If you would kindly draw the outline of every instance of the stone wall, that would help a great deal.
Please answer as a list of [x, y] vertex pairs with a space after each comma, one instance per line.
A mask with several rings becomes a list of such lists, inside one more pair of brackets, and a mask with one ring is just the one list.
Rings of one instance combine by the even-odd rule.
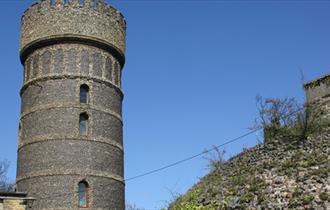
[[18, 199], [6, 199], [2, 201], [4, 203], [1, 203], [1, 200], [0, 203], [0, 210], [26, 210], [26, 205], [22, 200]]
[[319, 111], [321, 111], [323, 116], [327, 119], [330, 119], [330, 75], [326, 75], [324, 76], [319, 78], [311, 81], [307, 83], [304, 85], [307, 101], [307, 103], [313, 106], [313, 107], [317, 107]]
[[330, 75], [326, 75], [324, 76], [319, 78], [308, 82], [304, 84], [305, 92], [306, 90], [307, 101], [310, 102], [316, 100], [320, 98], [324, 98], [329, 96], [330, 90]]
[[1, 204], [1, 200], [0, 203], [0, 210], [26, 210], [26, 206], [21, 200], [7, 199], [5, 200], [3, 200]]
[[28, 210], [32, 209], [30, 207], [34, 200], [34, 198], [29, 197], [28, 198], [26, 193], [12, 192], [0, 192], [0, 210]]
[[272, 140], [270, 144], [261, 144], [249, 149], [244, 150], [243, 152], [223, 163], [219, 163], [215, 169], [201, 180], [184, 195], [178, 198], [170, 207], [170, 209], [177, 210], [199, 206], [202, 209], [208, 210], [225, 209], [314, 209], [326, 210], [330, 208], [330, 129], [327, 129], [321, 134], [311, 137], [304, 141], [294, 141], [283, 139]]

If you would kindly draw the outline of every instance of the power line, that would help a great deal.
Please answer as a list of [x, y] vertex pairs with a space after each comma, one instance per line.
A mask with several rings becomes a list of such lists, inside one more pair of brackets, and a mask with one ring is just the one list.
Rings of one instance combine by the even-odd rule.
[[[186, 158], [180, 160], [170, 164], [164, 166], [157, 169], [151, 170], [147, 172], [128, 178], [124, 180], [125, 182], [128, 181], [143, 177], [149, 175], [166, 169], [180, 164], [183, 163], [207, 153], [208, 153], [226, 145], [234, 142], [239, 140], [256, 132], [262, 129], [263, 129], [263, 127], [259, 127], [259, 128], [254, 129], [242, 135], [227, 141], [224, 143], [216, 146], [212, 148], [199, 153]], [[284, 118], [286, 118], [302, 110], [304, 108], [299, 108], [299, 109], [283, 117]]]
[[[109, 2], [113, 2], [155, 2], [174, 2], [178, 1], [185, 2], [206, 2], [204, 3], [211, 2], [234, 2], [273, 2], [277, 3], [294, 2], [302, 3], [305, 2], [329, 2], [330, 0], [113, 0]], [[14, 3], [23, 2], [26, 0], [0, 0], [0, 2], [7, 2]], [[33, 1], [30, 2], [40, 2], [37, 0]]]
[[239, 140], [240, 139], [250, 135], [263, 128], [258, 128], [249, 132], [237, 137], [217, 146], [199, 153], [189, 157], [183, 159], [156, 169], [146, 172], [136, 176], [125, 179], [125, 182], [149, 175], [166, 169], [180, 164], [184, 162], [186, 162], [190, 160], [217, 149], [226, 145], [234, 142]]

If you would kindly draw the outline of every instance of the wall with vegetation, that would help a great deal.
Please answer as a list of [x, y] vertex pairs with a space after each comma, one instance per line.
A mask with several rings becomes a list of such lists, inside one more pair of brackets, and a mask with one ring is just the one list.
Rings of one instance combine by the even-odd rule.
[[169, 209], [177, 210], [186, 209], [199, 209], [203, 210], [222, 209], [260, 209], [264, 208], [269, 209], [283, 208], [288, 209], [330, 209], [330, 129], [328, 128], [321, 132], [311, 135], [304, 140], [292, 139], [284, 137], [277, 137], [268, 143], [264, 144], [260, 144], [250, 149], [244, 151], [238, 155], [223, 163], [218, 162], [211, 173], [204, 177], [184, 195], [178, 198], [171, 205]]

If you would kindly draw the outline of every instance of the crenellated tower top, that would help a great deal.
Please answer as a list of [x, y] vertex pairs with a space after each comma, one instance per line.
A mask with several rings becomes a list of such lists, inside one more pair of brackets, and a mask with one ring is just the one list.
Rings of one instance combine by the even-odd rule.
[[66, 41], [77, 41], [99, 46], [113, 52], [122, 65], [125, 59], [125, 37], [126, 23], [122, 14], [117, 10], [103, 1], [105, 0], [41, 0], [28, 8], [24, 13], [22, 17], [22, 25], [20, 49], [21, 60], [23, 64], [29, 53], [40, 46]]

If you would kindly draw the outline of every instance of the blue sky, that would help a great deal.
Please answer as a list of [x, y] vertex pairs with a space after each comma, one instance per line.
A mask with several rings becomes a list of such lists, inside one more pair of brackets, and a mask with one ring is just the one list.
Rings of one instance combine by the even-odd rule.
[[[310, 80], [328, 73], [330, 69], [330, 1], [176, 1], [172, 0], [152, 1], [117, 0], [108, 2], [123, 12], [128, 23], [127, 38], [127, 59], [123, 75], [123, 88], [125, 93], [124, 108], [125, 177], [129, 178], [200, 152], [246, 132], [253, 124], [256, 115], [255, 96], [260, 95], [266, 97], [295, 97], [300, 101], [305, 100], [301, 82], [301, 70], [305, 80]], [[0, 11], [1, 43], [0, 58], [1, 68], [0, 86], [3, 96], [0, 105], [2, 119], [0, 123], [1, 140], [0, 149], [0, 159], [7, 158], [11, 163], [9, 175], [11, 179], [15, 179], [18, 123], [20, 107], [19, 91], [22, 81], [22, 68], [18, 56], [20, 17], [24, 10], [34, 1], [30, 0], [0, 0], [1, 4]], [[183, 193], [208, 172], [206, 157], [200, 157], [169, 169], [126, 183], [126, 201], [147, 209], [159, 209], [172, 199], [172, 194]], [[245, 147], [253, 146], [259, 134], [255, 134], [225, 147], [228, 156], [234, 155]]]

